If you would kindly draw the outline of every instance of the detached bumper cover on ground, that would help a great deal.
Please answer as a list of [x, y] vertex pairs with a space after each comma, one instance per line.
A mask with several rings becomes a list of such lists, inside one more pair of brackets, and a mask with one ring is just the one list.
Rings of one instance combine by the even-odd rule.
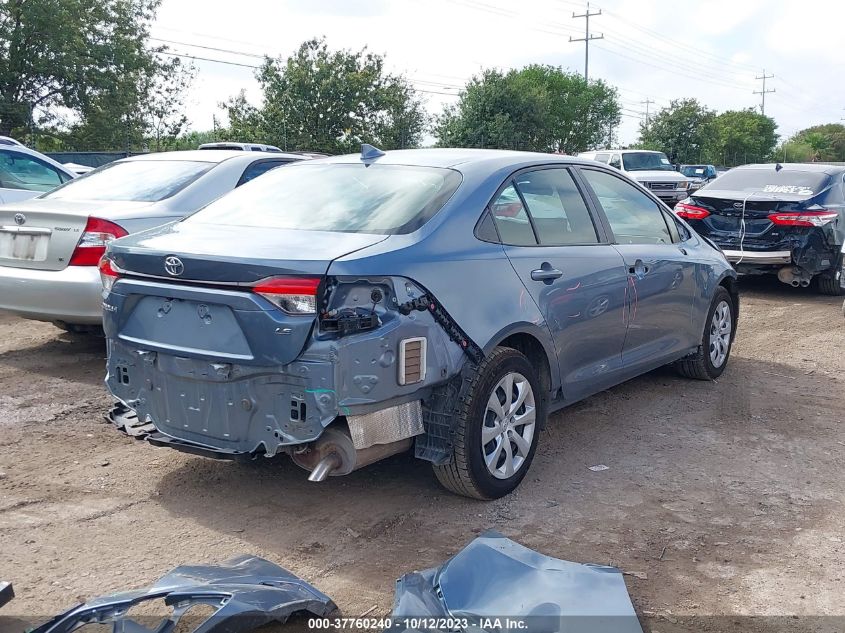
[[397, 581], [392, 624], [397, 631], [427, 630], [441, 626], [430, 624], [442, 620], [451, 621], [462, 629], [492, 631], [521, 630], [531, 632], [577, 631], [581, 633], [643, 633], [626, 589], [621, 571], [612, 567], [580, 564], [548, 557], [521, 545], [495, 532], [488, 532], [475, 540], [440, 567], [407, 574]]
[[[69, 610], [35, 629], [32, 633], [68, 633], [83, 625], [92, 623], [113, 624], [115, 631], [131, 631], [135, 633], [176, 629], [178, 621], [196, 605], [206, 605], [215, 609], [213, 614], [195, 625], [191, 630], [200, 633], [247, 631], [274, 621], [283, 623], [295, 612], [306, 612], [318, 617], [325, 616], [337, 609], [333, 601], [303, 580], [269, 561], [253, 556], [239, 556], [219, 566], [179, 566], [147, 589], [124, 592], [98, 598]], [[162, 599], [171, 610], [170, 616], [160, 617], [146, 616], [143, 623], [127, 617], [130, 609], [145, 602]]]

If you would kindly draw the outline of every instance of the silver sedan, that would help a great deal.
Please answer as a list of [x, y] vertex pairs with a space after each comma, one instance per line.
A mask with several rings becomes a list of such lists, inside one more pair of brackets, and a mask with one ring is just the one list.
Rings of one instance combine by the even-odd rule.
[[102, 323], [101, 286], [97, 265], [109, 240], [174, 221], [190, 214], [229, 191], [277, 166], [303, 159], [300, 155], [278, 153], [274, 154], [216, 150], [198, 150], [140, 155], [114, 162], [73, 180], [37, 198], [0, 206], [0, 309], [28, 318], [51, 322], [70, 331], [87, 330]]

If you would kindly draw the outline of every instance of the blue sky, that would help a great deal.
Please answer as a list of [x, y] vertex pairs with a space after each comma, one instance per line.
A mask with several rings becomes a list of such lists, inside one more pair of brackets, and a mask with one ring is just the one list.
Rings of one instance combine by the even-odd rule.
[[[423, 93], [432, 114], [451, 102], [466, 80], [483, 68], [517, 68], [530, 63], [547, 63], [583, 73], [584, 44], [568, 42], [570, 37], [583, 37], [584, 21], [571, 16], [584, 11], [585, 3], [572, 0], [393, 0], [242, 0], [235, 11], [229, 0], [164, 0], [152, 33], [177, 52], [229, 62], [194, 61], [199, 73], [188, 97], [188, 112], [193, 130], [211, 129], [213, 114], [226, 121], [217, 104], [244, 88], [252, 101], [259, 103], [261, 96], [251, 65], [258, 65], [261, 55], [286, 56], [307, 38], [325, 36], [331, 48], [364, 48], [386, 55], [389, 70], [406, 74]], [[590, 44], [590, 78], [601, 78], [619, 89], [624, 115], [618, 134], [621, 143], [634, 142], [649, 99], [651, 112], [677, 98], [694, 97], [717, 111], [759, 106], [761, 82], [754, 79], [765, 72], [776, 76], [766, 84], [776, 92], [767, 95], [766, 113], [776, 119], [782, 137], [817, 123], [838, 122], [845, 116], [845, 58], [841, 53], [845, 3], [832, 0], [712, 0], [693, 2], [662, 0], [596, 0], [590, 7], [603, 13], [591, 19], [591, 31], [605, 37]]]

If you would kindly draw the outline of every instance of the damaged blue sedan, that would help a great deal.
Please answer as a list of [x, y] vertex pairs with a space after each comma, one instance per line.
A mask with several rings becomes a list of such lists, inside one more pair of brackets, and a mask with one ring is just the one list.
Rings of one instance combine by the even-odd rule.
[[725, 371], [735, 333], [739, 306], [735, 273], [716, 246], [699, 236], [649, 192], [611, 168], [592, 161], [534, 153], [456, 149], [383, 152], [365, 145], [361, 154], [306, 161], [267, 174], [180, 221], [113, 241], [100, 264], [108, 354], [107, 387], [119, 401], [111, 416], [117, 426], [152, 443], [209, 457], [243, 460], [286, 453], [317, 482], [407, 450], [432, 463], [438, 480], [452, 492], [482, 499], [498, 498], [514, 490], [527, 474], [549, 413], [670, 362], [685, 376], [709, 381]]

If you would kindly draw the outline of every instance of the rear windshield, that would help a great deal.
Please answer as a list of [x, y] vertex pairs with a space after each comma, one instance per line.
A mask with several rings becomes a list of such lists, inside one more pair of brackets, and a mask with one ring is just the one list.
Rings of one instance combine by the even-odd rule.
[[392, 234], [408, 233], [417, 229], [440, 210], [461, 182], [460, 173], [450, 169], [410, 166], [347, 164], [304, 164], [272, 171], [210, 204], [185, 220], [186, 222], [303, 230]]
[[823, 173], [784, 169], [776, 170], [772, 167], [771, 169], [733, 169], [720, 176], [717, 180], [710, 184], [706, 189], [769, 194], [783, 194], [804, 197], [811, 197], [822, 191], [828, 186], [829, 176]]
[[187, 186], [213, 167], [215, 163], [197, 161], [155, 160], [136, 160], [124, 162], [115, 162], [72, 180], [42, 197], [47, 198], [76, 200], [129, 201], [141, 201], [154, 202], [168, 198]]
[[623, 166], [626, 171], [641, 171], [654, 170], [673, 171], [674, 169], [668, 158], [663, 153], [643, 152], [622, 153]]

